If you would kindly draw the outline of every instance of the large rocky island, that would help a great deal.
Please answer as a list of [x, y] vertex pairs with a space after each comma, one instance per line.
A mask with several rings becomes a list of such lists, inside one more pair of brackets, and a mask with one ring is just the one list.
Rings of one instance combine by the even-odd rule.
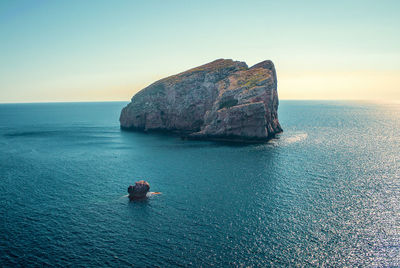
[[249, 68], [245, 62], [235, 61], [228, 59], [219, 59], [212, 62], [160, 80], [139, 91], [127, 106], [123, 108], [120, 117], [120, 124], [122, 129], [149, 131], [163, 131], [177, 133], [187, 138], [231, 141], [264, 142], [273, 137], [282, 130], [278, 120], [277, 108], [278, 110], [277, 80], [274, 64], [269, 60], [261, 62]]

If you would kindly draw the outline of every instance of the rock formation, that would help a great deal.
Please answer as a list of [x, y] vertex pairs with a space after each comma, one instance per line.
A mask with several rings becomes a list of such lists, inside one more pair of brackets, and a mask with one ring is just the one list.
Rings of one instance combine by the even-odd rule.
[[266, 141], [282, 130], [279, 123], [277, 112], [278, 106], [277, 83], [276, 72], [272, 61], [263, 61], [249, 68], [245, 62], [234, 61], [229, 59], [220, 59], [212, 62], [160, 80], [138, 92], [127, 106], [123, 108], [120, 117], [120, 124], [122, 129], [127, 129], [147, 131], [164, 131], [178, 133], [186, 137], [194, 139], [201, 139], [239, 141], [252, 141], [261, 142]]
[[132, 185], [128, 187], [129, 198], [130, 200], [141, 199], [146, 198], [146, 196], [150, 189], [150, 187], [149, 183], [143, 180], [139, 181], [134, 183], [136, 184], [133, 187]]

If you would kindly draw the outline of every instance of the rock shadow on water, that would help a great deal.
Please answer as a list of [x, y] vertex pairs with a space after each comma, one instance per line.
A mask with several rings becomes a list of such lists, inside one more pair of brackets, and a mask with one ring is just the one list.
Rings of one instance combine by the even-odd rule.
[[143, 138], [149, 141], [149, 143], [153, 144], [154, 140], [163, 141], [171, 141], [175, 142], [171, 145], [175, 150], [177, 147], [186, 148], [192, 148], [215, 147], [242, 147], [253, 146], [263, 144], [268, 144], [274, 140], [278, 140], [281, 133], [279, 133], [272, 135], [267, 138], [259, 139], [248, 139], [241, 137], [232, 136], [214, 137], [205, 137], [197, 138], [189, 137], [187, 133], [177, 132], [171, 132], [163, 130], [151, 130], [145, 131], [136, 129], [132, 129], [121, 128], [121, 134], [131, 140], [135, 136], [139, 138]]
[[57, 131], [57, 130], [52, 131], [48, 130], [50, 131], [19, 131], [6, 133], [2, 136], [10, 138], [17, 137], [41, 137], [52, 136], [61, 134], [61, 131]]

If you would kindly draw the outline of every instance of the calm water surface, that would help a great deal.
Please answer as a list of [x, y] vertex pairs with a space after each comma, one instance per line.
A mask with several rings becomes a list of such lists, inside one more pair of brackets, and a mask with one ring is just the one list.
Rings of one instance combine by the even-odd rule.
[[[347, 102], [316, 102], [282, 101], [279, 110], [280, 121], [285, 131], [278, 139], [262, 145], [234, 146], [210, 142], [183, 141], [176, 137], [127, 132], [120, 132], [118, 119], [120, 110], [127, 103], [5, 104], [0, 106], [0, 266], [131, 266], [280, 266], [284, 265], [329, 266], [355, 265], [366, 266], [400, 266], [400, 106]], [[163, 195], [155, 196], [144, 202], [129, 202], [125, 196], [128, 185], [139, 179], [149, 180], [152, 191], [161, 191]]]

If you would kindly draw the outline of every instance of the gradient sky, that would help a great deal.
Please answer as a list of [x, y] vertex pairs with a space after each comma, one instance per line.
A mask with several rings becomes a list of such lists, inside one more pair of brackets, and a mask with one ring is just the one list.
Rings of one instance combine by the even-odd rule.
[[274, 60], [278, 76], [278, 92], [281, 99], [335, 99], [400, 100], [400, 1], [234, 1], [152, 1], [35, 1], [1, 0], [0, 8], [0, 102], [83, 101], [129, 100], [135, 92], [158, 79], [219, 58], [231, 58], [235, 60], [246, 61], [249, 66], [266, 59]]

